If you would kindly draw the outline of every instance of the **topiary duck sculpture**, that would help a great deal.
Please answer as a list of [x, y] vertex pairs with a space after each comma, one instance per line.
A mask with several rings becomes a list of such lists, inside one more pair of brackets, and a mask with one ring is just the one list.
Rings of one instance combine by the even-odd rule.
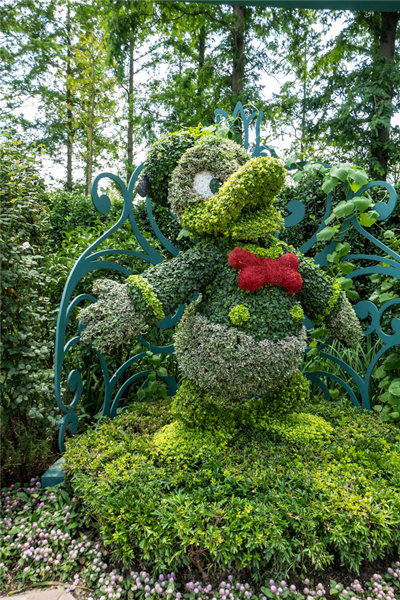
[[[283, 218], [274, 205], [274, 200], [285, 179], [285, 167], [278, 159], [265, 156], [252, 158], [234, 141], [207, 135], [194, 141], [191, 147], [185, 149], [168, 180], [168, 202], [180, 225], [197, 237], [197, 243], [176, 257], [148, 269], [141, 275], [132, 275], [123, 285], [110, 280], [98, 280], [94, 290], [99, 296], [98, 302], [81, 310], [80, 317], [85, 326], [81, 339], [106, 351], [160, 321], [184, 302], [187, 306], [173, 338], [182, 381], [173, 400], [172, 411], [176, 421], [163, 432], [159, 442], [171, 452], [171, 438], [177, 439], [177, 428], [186, 435], [189, 430], [234, 430], [238, 427], [256, 427], [290, 440], [299, 436], [303, 439], [330, 436], [332, 427], [318, 416], [299, 412], [309, 394], [309, 383], [299, 370], [307, 344], [307, 336], [303, 321], [305, 315], [315, 323], [324, 323], [331, 334], [349, 346], [356, 347], [362, 336], [361, 327], [353, 309], [337, 282], [322, 271], [313, 261], [278, 239], [275, 234], [283, 228]], [[157, 196], [157, 188], [152, 189], [151, 177], [145, 176], [137, 188], [142, 193]], [[190, 302], [195, 292], [201, 293], [195, 301]], [[156, 172], [154, 158], [149, 172]]]

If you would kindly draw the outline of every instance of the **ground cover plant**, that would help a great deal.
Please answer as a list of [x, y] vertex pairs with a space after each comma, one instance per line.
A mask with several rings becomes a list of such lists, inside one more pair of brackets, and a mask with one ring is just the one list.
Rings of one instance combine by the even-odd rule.
[[124, 569], [114, 556], [111, 549], [104, 546], [90, 517], [86, 516], [79, 501], [73, 494], [69, 486], [65, 484], [49, 489], [42, 489], [38, 479], [33, 478], [28, 485], [15, 484], [1, 490], [0, 551], [0, 593], [13, 592], [37, 586], [52, 586], [62, 581], [77, 598], [108, 600], [260, 600], [284, 598], [288, 600], [303, 600], [336, 598], [340, 600], [395, 600], [400, 593], [400, 561], [381, 563], [376, 571], [366, 568], [364, 576], [338, 578], [331, 580], [327, 577], [314, 579], [306, 575], [297, 579], [292, 577], [284, 579], [277, 577], [271, 572], [266, 572], [260, 585], [233, 574], [226, 573], [223, 578], [204, 581], [199, 573], [147, 570], [134, 565]]
[[250, 426], [246, 427], [226, 444], [217, 435], [205, 434], [203, 446], [195, 451], [190, 437], [181, 438], [171, 461], [171, 452], [162, 454], [154, 432], [166, 427], [171, 420], [166, 401], [162, 403], [137, 403], [115, 420], [70, 442], [66, 455], [67, 469], [75, 494], [81, 498], [88, 514], [93, 515], [106, 545], [110, 545], [125, 564], [137, 562], [144, 568], [155, 564], [160, 571], [192, 569], [215, 576], [230, 571], [247, 574], [260, 583], [264, 573], [269, 571], [279, 576], [310, 570], [319, 573], [336, 562], [356, 573], [363, 563], [398, 552], [400, 541], [400, 435], [398, 429], [380, 421], [375, 416], [340, 403], [318, 403], [307, 406], [308, 413], [324, 418], [334, 429], [334, 437], [305, 442], [300, 436], [292, 442], [282, 442], [279, 433], [267, 435]]

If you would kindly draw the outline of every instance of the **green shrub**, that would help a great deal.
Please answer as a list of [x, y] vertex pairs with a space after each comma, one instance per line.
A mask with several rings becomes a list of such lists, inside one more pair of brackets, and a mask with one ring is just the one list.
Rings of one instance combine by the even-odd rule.
[[46, 193], [43, 181], [37, 176], [35, 161], [18, 142], [7, 142], [0, 149], [0, 190], [1, 212], [0, 221], [2, 324], [1, 352], [2, 356], [2, 371], [0, 380], [2, 389], [1, 426], [2, 441], [1, 458], [4, 481], [23, 480], [43, 470], [51, 459], [52, 437], [55, 425], [55, 414], [52, 395], [52, 353], [55, 325], [54, 317], [48, 295], [49, 277], [47, 273], [47, 260], [44, 254], [48, 227], [47, 214], [43, 207], [43, 200]]
[[[90, 197], [80, 193], [58, 190], [48, 195], [47, 208], [50, 227], [50, 232], [49, 245], [56, 250], [64, 239], [66, 234], [75, 230], [87, 229], [99, 231], [105, 231], [106, 229], [104, 222], [105, 217], [100, 214], [95, 207]], [[110, 211], [106, 218], [111, 220], [116, 221], [119, 216], [122, 209], [122, 200], [113, 199]]]
[[[332, 437], [305, 441], [282, 441], [278, 430], [270, 434], [249, 426], [239, 431], [226, 443], [220, 444], [217, 431], [211, 452], [195, 452], [193, 437], [187, 439], [177, 430], [181, 443], [171, 462], [159, 430], [170, 422], [168, 402], [158, 403], [137, 403], [120, 417], [70, 442], [66, 455], [67, 470], [76, 494], [81, 497], [88, 513], [98, 522], [104, 542], [112, 547], [126, 564], [155, 565], [157, 570], [194, 567], [218, 577], [228, 570], [251, 573], [252, 579], [259, 580], [268, 569], [279, 574], [307, 569], [322, 570], [337, 561], [350, 570], [357, 571], [363, 561], [371, 561], [397, 550], [400, 542], [400, 435], [395, 429], [366, 413], [341, 404], [322, 403], [308, 406], [309, 413], [326, 420], [334, 430]], [[168, 427], [166, 441], [171, 448], [174, 431]]]

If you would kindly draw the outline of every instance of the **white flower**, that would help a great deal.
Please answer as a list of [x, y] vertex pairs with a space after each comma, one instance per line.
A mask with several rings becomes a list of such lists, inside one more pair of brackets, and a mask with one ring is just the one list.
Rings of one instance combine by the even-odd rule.
[[32, 247], [28, 241], [24, 242], [21, 246], [21, 248], [25, 250], [29, 248], [33, 248]]

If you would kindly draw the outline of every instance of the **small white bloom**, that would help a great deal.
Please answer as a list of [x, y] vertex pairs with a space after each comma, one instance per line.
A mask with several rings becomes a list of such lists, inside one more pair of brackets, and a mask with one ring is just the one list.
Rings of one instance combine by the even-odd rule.
[[33, 248], [32, 247], [28, 241], [24, 242], [21, 246], [21, 248], [25, 250], [29, 248]]

